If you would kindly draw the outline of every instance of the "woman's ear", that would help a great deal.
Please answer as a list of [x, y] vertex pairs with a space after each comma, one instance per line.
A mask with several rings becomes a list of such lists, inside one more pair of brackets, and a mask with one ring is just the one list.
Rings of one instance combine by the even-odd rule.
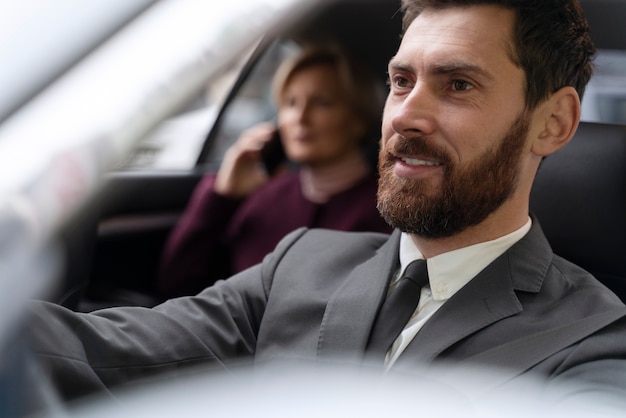
[[563, 87], [553, 94], [542, 104], [539, 116], [542, 120], [541, 130], [532, 145], [531, 149], [534, 154], [543, 157], [552, 154], [561, 148], [569, 142], [577, 129], [580, 118], [581, 110], [580, 98], [576, 90], [572, 87]]

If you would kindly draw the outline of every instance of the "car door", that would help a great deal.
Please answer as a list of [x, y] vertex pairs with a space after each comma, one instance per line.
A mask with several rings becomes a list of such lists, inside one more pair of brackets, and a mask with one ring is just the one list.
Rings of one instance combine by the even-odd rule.
[[150, 305], [159, 302], [159, 297], [154, 287], [161, 253], [165, 242], [199, 180], [205, 175], [218, 169], [224, 151], [242, 130], [260, 121], [273, 119], [274, 112], [269, 95], [270, 79], [279, 61], [295, 47], [287, 42], [261, 42], [253, 46], [219, 82], [207, 87], [191, 105], [156, 128], [154, 132], [140, 143], [122, 167], [107, 176], [103, 192], [110, 197], [98, 209], [93, 258], [89, 268], [90, 280], [83, 303], [83, 310], [113, 304]]

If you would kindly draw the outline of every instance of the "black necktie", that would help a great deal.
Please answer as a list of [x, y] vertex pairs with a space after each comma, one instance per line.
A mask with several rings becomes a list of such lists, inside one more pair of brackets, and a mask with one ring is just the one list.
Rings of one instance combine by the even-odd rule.
[[418, 304], [422, 287], [428, 284], [428, 277], [427, 264], [425, 260], [414, 260], [406, 269], [405, 275], [401, 278], [395, 288], [385, 301], [382, 306], [373, 326], [366, 350], [366, 353], [384, 357], [386, 353], [400, 333], [414, 312]]

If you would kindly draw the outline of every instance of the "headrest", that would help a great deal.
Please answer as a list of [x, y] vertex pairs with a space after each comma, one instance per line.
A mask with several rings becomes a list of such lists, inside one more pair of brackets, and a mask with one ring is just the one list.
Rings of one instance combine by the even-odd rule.
[[556, 153], [545, 158], [536, 177], [530, 201], [531, 212], [536, 215], [555, 253], [588, 270], [626, 301], [626, 126], [586, 123], [581, 123], [572, 141]]

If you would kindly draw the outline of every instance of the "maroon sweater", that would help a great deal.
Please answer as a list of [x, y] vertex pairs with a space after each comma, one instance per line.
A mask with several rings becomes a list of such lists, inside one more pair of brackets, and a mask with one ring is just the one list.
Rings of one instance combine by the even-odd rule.
[[334, 196], [325, 204], [317, 204], [305, 199], [302, 193], [298, 173], [292, 171], [275, 177], [255, 193], [243, 200], [220, 196], [213, 191], [215, 176], [206, 176], [196, 188], [185, 211], [170, 236], [166, 244], [161, 262], [159, 289], [165, 298], [196, 293], [216, 281], [260, 262], [267, 253], [271, 252], [282, 237], [298, 227], [325, 228], [350, 231], [371, 231], [389, 233], [391, 229], [379, 214], [376, 208], [377, 177], [373, 174], [367, 177], [351, 188]]

